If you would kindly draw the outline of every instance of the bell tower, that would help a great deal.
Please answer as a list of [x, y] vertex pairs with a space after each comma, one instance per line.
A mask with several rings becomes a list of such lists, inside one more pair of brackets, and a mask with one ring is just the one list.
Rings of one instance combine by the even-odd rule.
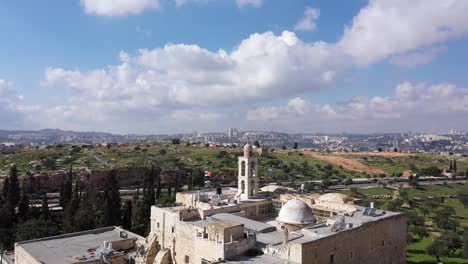
[[244, 147], [244, 152], [243, 156], [238, 157], [238, 165], [239, 169], [238, 176], [238, 192], [236, 196], [243, 200], [255, 198], [258, 192], [259, 187], [258, 170], [258, 158], [252, 156], [253, 148], [248, 142]]

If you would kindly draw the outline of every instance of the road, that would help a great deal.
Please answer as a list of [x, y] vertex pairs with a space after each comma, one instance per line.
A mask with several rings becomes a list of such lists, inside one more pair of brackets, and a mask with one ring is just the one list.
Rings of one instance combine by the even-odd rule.
[[[364, 183], [360, 184], [353, 184], [346, 186], [341, 184], [337, 185], [333, 185], [328, 188], [330, 189], [334, 189], [336, 190], [350, 188], [355, 188], [359, 189], [366, 188], [378, 187], [382, 186], [382, 184], [376, 183]], [[468, 180], [455, 180], [457, 181], [449, 180], [439, 180], [435, 181], [418, 181], [419, 185], [427, 185], [444, 184], [442, 183], [446, 182], [449, 184], [457, 183], [462, 184], [466, 184]], [[396, 182], [392, 184], [388, 184], [387, 186], [392, 186], [396, 187], [403, 186], [409, 186], [408, 182]]]

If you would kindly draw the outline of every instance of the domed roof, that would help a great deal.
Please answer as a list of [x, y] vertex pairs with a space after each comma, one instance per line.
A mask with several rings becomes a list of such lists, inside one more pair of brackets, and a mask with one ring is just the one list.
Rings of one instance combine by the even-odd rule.
[[312, 209], [304, 202], [298, 199], [293, 199], [284, 204], [279, 213], [277, 220], [279, 222], [287, 224], [304, 224], [315, 223], [316, 220], [312, 213]]
[[326, 202], [331, 202], [345, 204], [353, 200], [348, 196], [344, 194], [338, 193], [326, 193], [328, 194], [321, 195], [318, 199], [319, 201]]

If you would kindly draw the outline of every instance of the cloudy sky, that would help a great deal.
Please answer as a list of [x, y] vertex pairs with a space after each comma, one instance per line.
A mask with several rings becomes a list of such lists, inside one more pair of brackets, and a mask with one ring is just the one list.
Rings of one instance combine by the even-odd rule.
[[395, 132], [405, 131], [446, 132], [451, 128], [468, 130], [468, 0], [293, 0], [37, 0], [2, 1], [0, 8], [0, 129], [32, 129], [53, 128], [121, 133], [160, 133], [221, 131], [229, 126], [243, 130], [270, 130], [288, 132]]

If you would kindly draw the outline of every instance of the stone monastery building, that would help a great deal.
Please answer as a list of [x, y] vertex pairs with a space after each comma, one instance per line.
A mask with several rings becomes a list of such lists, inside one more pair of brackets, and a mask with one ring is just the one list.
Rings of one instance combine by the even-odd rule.
[[[280, 264], [286, 263], [295, 264], [341, 264], [345, 263], [366, 264], [393, 264], [406, 263], [406, 220], [402, 214], [353, 204], [355, 200], [345, 195], [336, 193], [316, 194], [302, 194], [281, 186], [266, 186], [259, 189], [258, 168], [258, 158], [253, 155], [253, 150], [251, 144], [245, 144], [243, 156], [239, 157], [238, 188], [228, 188], [213, 190], [176, 193], [176, 204], [152, 206], [151, 211], [151, 233], [146, 239], [130, 233], [126, 234], [125, 242], [131, 237], [134, 244], [134, 251], [128, 251], [135, 263], [156, 264], [207, 264], [211, 263]], [[16, 251], [22, 253], [16, 257], [18, 263], [50, 263], [37, 261], [34, 253], [29, 248], [28, 242], [16, 244]], [[120, 260], [115, 257], [111, 263], [128, 263], [123, 261], [130, 258], [122, 256]], [[90, 261], [65, 262], [68, 263], [103, 263]], [[103, 260], [96, 257], [97, 262]]]

